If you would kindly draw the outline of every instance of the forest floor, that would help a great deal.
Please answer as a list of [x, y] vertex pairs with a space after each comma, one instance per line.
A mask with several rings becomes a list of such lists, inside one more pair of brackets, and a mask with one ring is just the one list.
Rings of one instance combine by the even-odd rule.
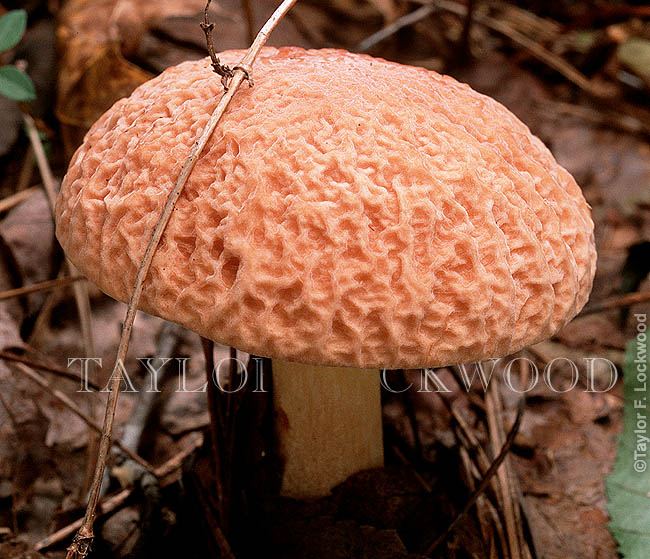
[[[614, 465], [624, 406], [621, 378], [609, 391], [588, 391], [589, 358], [605, 358], [621, 369], [627, 342], [636, 334], [635, 313], [650, 313], [650, 299], [631, 305], [626, 295], [650, 293], [650, 75], [650, 9], [637, 3], [533, 2], [533, 9], [506, 2], [409, 2], [398, 0], [299, 2], [272, 35], [269, 44], [345, 48], [448, 73], [508, 106], [551, 150], [560, 164], [573, 174], [592, 208], [598, 253], [597, 274], [588, 308], [553, 338], [513, 356], [529, 358], [540, 370], [539, 383], [528, 393], [520, 426], [502, 470], [435, 550], [426, 549], [445, 530], [471, 496], [490, 461], [495, 458], [515, 420], [521, 395], [508, 389], [497, 367], [495, 390], [483, 391], [478, 380], [468, 393], [453, 368], [437, 372], [452, 389], [448, 395], [410, 390], [400, 395], [384, 394], [386, 469], [355, 475], [325, 499], [310, 504], [263, 498], [255, 508], [233, 501], [226, 537], [236, 556], [323, 557], [529, 557], [589, 559], [617, 557], [616, 544], [609, 530], [605, 478]], [[0, 293], [66, 275], [39, 169], [23, 120], [24, 111], [32, 113], [56, 180], [63, 178], [68, 160], [89, 126], [111, 103], [171, 64], [207, 55], [200, 25], [202, 1], [161, 2], [157, 0], [29, 1], [0, 3], [0, 11], [25, 7], [30, 17], [25, 38], [1, 62], [24, 64], [36, 87], [37, 100], [24, 106], [0, 96]], [[81, 517], [96, 450], [96, 433], [56, 395], [59, 390], [99, 424], [106, 396], [79, 392], [80, 381], [63, 377], [60, 370], [80, 373], [79, 362], [67, 369], [67, 358], [85, 354], [79, 316], [71, 285], [0, 301], [0, 557], [63, 557], [71, 536], [56, 533]], [[204, 353], [197, 335], [142, 313], [137, 318], [126, 368], [137, 388], [151, 381], [136, 358], [167, 354], [187, 358], [186, 391], [178, 391], [178, 374], [171, 372], [140, 428], [137, 453], [156, 467], [173, 460], [150, 492], [143, 484], [142, 472], [126, 474], [124, 500], [99, 518], [96, 557], [139, 557], [211, 554], [228, 556], [218, 528], [206, 518], [219, 513], [207, 495], [213, 485], [208, 444], [200, 446], [210, 420], [205, 392], [190, 392], [204, 384]], [[277, 3], [224, 0], [211, 7], [216, 49], [245, 48]], [[126, 307], [89, 286], [95, 356], [102, 358], [103, 367], [91, 366], [91, 381], [103, 388], [109, 379]], [[555, 357], [565, 359], [552, 372], [559, 385], [566, 386], [572, 372], [566, 359], [577, 364], [581, 381], [563, 394], [546, 387], [541, 372]], [[142, 401], [127, 391], [120, 397], [116, 427], [118, 439]], [[416, 19], [380, 40], [372, 35], [407, 14], [419, 10]], [[610, 370], [602, 359], [593, 367], [597, 387], [608, 386]], [[395, 372], [394, 381], [420, 383], [419, 371]], [[110, 494], [120, 492], [120, 467], [113, 467]], [[624, 47], [633, 38], [646, 44], [632, 57]], [[228, 357], [228, 348], [217, 346], [217, 357]], [[262, 426], [264, 417], [240, 419]], [[471, 25], [464, 15], [470, 5]]]

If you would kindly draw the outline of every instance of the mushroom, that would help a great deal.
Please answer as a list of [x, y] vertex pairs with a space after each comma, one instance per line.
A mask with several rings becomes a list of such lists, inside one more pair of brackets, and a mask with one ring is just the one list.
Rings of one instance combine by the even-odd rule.
[[[180, 198], [153, 261], [139, 308], [184, 326], [212, 340], [273, 359], [273, 384], [280, 452], [285, 461], [282, 494], [294, 497], [322, 496], [353, 472], [383, 464], [379, 369], [422, 368], [501, 357], [553, 335], [584, 306], [591, 288], [596, 258], [590, 210], [574, 180], [519, 120], [497, 102], [435, 72], [338, 50], [306, 50], [264, 48], [255, 65], [255, 87], [238, 92], [199, 160]], [[139, 87], [130, 97], [119, 101], [94, 124], [70, 163], [56, 207], [58, 239], [72, 263], [108, 295], [127, 302], [150, 234], [182, 164], [219, 98], [221, 85], [206, 59], [182, 63]], [[219, 55], [227, 63], [236, 63], [244, 53], [232, 50]]]

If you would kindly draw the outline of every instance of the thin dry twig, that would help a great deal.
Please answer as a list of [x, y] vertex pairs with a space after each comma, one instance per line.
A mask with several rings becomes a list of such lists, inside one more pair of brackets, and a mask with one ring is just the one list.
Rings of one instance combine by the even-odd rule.
[[210, 417], [209, 427], [210, 431], [212, 455], [214, 464], [214, 479], [216, 491], [217, 505], [217, 509], [219, 517], [219, 522], [222, 526], [225, 524], [224, 505], [224, 493], [222, 481], [222, 470], [221, 459], [219, 450], [221, 446], [222, 440], [220, 433], [223, 429], [223, 411], [221, 408], [221, 400], [218, 396], [216, 387], [212, 376], [214, 371], [214, 342], [204, 337], [200, 337], [204, 354], [206, 375], [207, 379], [207, 390], [208, 406]]
[[11, 352], [0, 350], [0, 359], [21, 363], [33, 369], [36, 369], [51, 373], [64, 378], [77, 382], [83, 382], [85, 386], [95, 391], [101, 391], [100, 387], [89, 379], [84, 379], [80, 376], [64, 368], [27, 358], [21, 355], [15, 354]]
[[40, 189], [40, 186], [35, 186], [19, 191], [1, 200], [0, 201], [0, 214], [7, 211], [18, 205]]
[[[562, 75], [581, 89], [593, 96], [599, 98], [609, 98], [605, 91], [592, 82], [583, 74], [568, 62], [501, 20], [477, 12], [474, 17], [475, 21], [507, 37], [542, 62]], [[434, 4], [443, 10], [457, 15], [464, 18], [467, 13], [467, 7], [459, 3], [448, 0], [434, 0]]]
[[[520, 510], [518, 506], [517, 490], [514, 486], [515, 482], [511, 464], [509, 458], [505, 457], [502, 465], [497, 472], [498, 488], [504, 519], [510, 557], [514, 559], [524, 559], [524, 553], [525, 545]], [[491, 445], [495, 454], [504, 443], [505, 437], [504, 420], [501, 400], [497, 382], [491, 382], [485, 395], [486, 405], [486, 413]], [[521, 362], [527, 365], [527, 360]]]
[[[484, 545], [489, 548], [490, 542], [494, 542], [494, 533], [495, 529], [488, 520], [489, 513], [487, 507], [491, 505], [487, 496], [483, 494], [478, 497], [476, 503], [477, 517], [479, 522], [479, 526]], [[471, 459], [467, 448], [461, 445], [459, 448], [459, 452], [466, 478], [466, 484], [470, 491], [476, 490], [475, 478], [480, 479], [481, 475], [477, 475], [477, 469], [476, 465]], [[501, 544], [505, 544], [504, 540]], [[500, 523], [497, 518], [497, 522]]]
[[[204, 31], [208, 52], [211, 59], [211, 65], [214, 72], [221, 76], [221, 82], [225, 91], [228, 91], [230, 81], [234, 76], [234, 72], [237, 68], [244, 72], [245, 78], [252, 88], [253, 84], [250, 70], [250, 66], [241, 63], [232, 67], [222, 63], [216, 54], [212, 38], [212, 32], [215, 25], [208, 20], [208, 10], [212, 0], [208, 0], [204, 9], [204, 21], [200, 23], [200, 27]], [[249, 11], [248, 15], [249, 19], [248, 23], [250, 32], [252, 12], [250, 12], [250, 5], [248, 5]]]
[[[403, 391], [403, 397], [402, 401], [407, 418], [409, 422], [413, 437], [415, 457], [422, 458], [423, 454], [423, 447], [416, 413], [412, 394], [410, 390]], [[399, 373], [400, 382], [402, 383], [404, 388], [409, 384], [406, 378], [406, 370], [400, 368]]]
[[[440, 398], [452, 417], [454, 430], [461, 445], [461, 450], [465, 451], [470, 462], [470, 470], [477, 480], [481, 479], [490, 468], [490, 459], [479, 443], [466, 421], [449, 400], [443, 394], [439, 393]], [[508, 555], [508, 544], [504, 532], [501, 519], [489, 498], [478, 500], [477, 506], [480, 506], [489, 513], [492, 518], [491, 527], [496, 531], [505, 559]], [[494, 478], [490, 481], [490, 489], [497, 506], [501, 509], [502, 505], [501, 495], [498, 489], [498, 480]], [[452, 367], [452, 372], [457, 373], [456, 367]], [[470, 489], [474, 489], [475, 485], [472, 481]], [[479, 520], [483, 523], [479, 514]]]
[[524, 7], [520, 7], [511, 3], [506, 0], [491, 0], [489, 3], [489, 8], [493, 8], [499, 11], [499, 17], [508, 22], [511, 26], [528, 35], [536, 37], [541, 43], [548, 43], [556, 41], [563, 33], [564, 27], [559, 23], [553, 19], [538, 15]]
[[0, 403], [3, 407], [9, 417], [11, 423], [15, 430], [17, 430], [19, 422], [17, 421], [16, 416], [11, 406], [6, 400], [0, 390]]
[[401, 462], [405, 465], [410, 467], [411, 471], [415, 478], [422, 487], [427, 493], [431, 493], [434, 490], [431, 486], [413, 466], [399, 448], [395, 445], [393, 445], [392, 450]]
[[470, 456], [474, 456], [479, 470], [482, 476], [489, 469], [490, 461], [487, 455], [472, 432], [464, 418], [458, 412], [455, 408], [443, 394], [439, 393], [440, 398], [454, 420], [455, 424], [458, 429], [461, 439], [467, 441], [466, 447], [470, 453]]
[[[206, 516], [206, 521], [214, 541], [215, 541], [219, 548], [220, 552], [220, 556], [224, 559], [236, 559], [225, 536], [218, 520], [213, 515], [208, 513]], [[197, 495], [201, 503], [203, 510], [207, 511], [212, 510], [206, 496], [203, 492], [199, 491], [198, 490]]]
[[[20, 363], [15, 363], [15, 367], [24, 375], [47, 391], [79, 417], [93, 430], [100, 433], [102, 432], [102, 427], [91, 418], [73, 401], [63, 392], [53, 387], [40, 375], [26, 366]], [[119, 448], [132, 459], [145, 469], [149, 471], [153, 471], [153, 467], [145, 460], [130, 449], [125, 446], [118, 440], [110, 441]]]
[[[34, 120], [30, 115], [22, 114], [26, 126], [30, 143], [43, 184], [43, 188], [47, 197], [53, 221], [56, 220], [55, 209], [57, 193], [57, 183], [52, 172]], [[87, 283], [74, 282], [72, 286], [73, 293], [79, 319], [81, 334], [85, 356], [92, 357], [96, 356], [92, 324], [92, 316]], [[86, 481], [84, 487], [84, 493], [87, 488], [90, 480], [89, 473], [93, 467], [94, 450], [97, 445], [94, 432], [89, 430], [89, 443], [87, 451], [88, 457]], [[63, 267], [65, 275], [72, 276], [79, 275], [70, 261], [65, 257]], [[88, 398], [87, 403], [87, 413], [94, 415], [94, 401]], [[54, 298], [49, 296], [45, 306], [51, 308]], [[49, 316], [49, 308], [47, 314], [39, 314], [39, 318]], [[35, 327], [39, 325], [38, 319]]]
[[[507, 542], [501, 518], [497, 510], [491, 501], [483, 498], [484, 508], [491, 520], [490, 527], [493, 528], [496, 533], [499, 542], [504, 555], [507, 553]], [[490, 555], [496, 557], [496, 550], [494, 550], [494, 554]], [[504, 559], [503, 556], [498, 559]]]
[[507, 37], [527, 51], [533, 56], [563, 76], [568, 80], [578, 87], [594, 97], [607, 100], [610, 96], [607, 91], [595, 83], [591, 81], [583, 74], [573, 66], [557, 55], [553, 53], [541, 45], [507, 24], [497, 19], [486, 16], [478, 16], [477, 20], [493, 30]]
[[609, 106], [605, 111], [602, 107], [596, 108], [588, 106], [553, 100], [533, 101], [533, 106], [538, 107], [540, 111], [554, 112], [561, 116], [567, 116], [576, 117], [599, 126], [604, 126], [616, 129], [631, 134], [648, 133], [650, 128], [641, 115], [633, 113], [638, 111], [626, 110], [632, 108], [624, 103], [622, 107], [617, 107]]
[[[214, 354], [214, 341], [201, 337], [205, 360], [208, 404], [210, 415], [209, 425], [210, 429], [212, 454], [214, 466], [214, 479], [216, 491], [216, 502], [217, 522], [212, 522], [211, 527], [215, 541], [220, 548], [221, 554], [228, 558], [232, 553], [223, 532], [228, 533], [232, 491], [231, 484], [234, 449], [236, 418], [239, 402], [237, 397], [241, 394], [233, 394], [230, 390], [224, 391], [220, 389], [221, 384], [217, 385], [215, 375], [219, 374], [219, 368], [215, 369]], [[236, 372], [236, 349], [230, 347], [230, 368], [227, 383], [231, 383]]]
[[[49, 328], [52, 313], [54, 309], [64, 298], [64, 292], [60, 290], [54, 290], [48, 292], [44, 302], [39, 309], [27, 339], [27, 345], [34, 345], [33, 341], [41, 339], [42, 334]], [[56, 279], [60, 279], [66, 276], [65, 271], [65, 263], [62, 262], [56, 275]]]
[[452, 531], [458, 522], [471, 508], [479, 497], [484, 491], [508, 454], [514, 440], [518, 432], [524, 409], [524, 400], [522, 399], [519, 405], [515, 421], [499, 453], [496, 457], [470, 497], [463, 508], [457, 514], [443, 533], [434, 540], [427, 548], [423, 555], [430, 556]]
[[[55, 209], [57, 193], [56, 181], [53, 175], [33, 118], [26, 114], [22, 114], [26, 126], [29, 139], [35, 155], [36, 161], [43, 183], [43, 188], [47, 196], [53, 220], [55, 216]], [[92, 324], [89, 298], [86, 284], [74, 283], [73, 290], [78, 312], [86, 357], [94, 357], [95, 351], [92, 330]], [[74, 276], [78, 275], [66, 257], [65, 265], [67, 276]]]
[[43, 187], [53, 214], [57, 195], [57, 191], [56, 180], [52, 172], [34, 120], [31, 116], [23, 113], [23, 117], [26, 127], [30, 143], [35, 155], [37, 166], [43, 182]]
[[600, 302], [595, 302], [584, 308], [580, 314], [582, 316], [596, 313], [618, 308], [631, 306], [636, 304], [650, 301], [650, 292], [641, 292], [639, 293], [634, 293], [618, 297], [614, 297]]
[[217, 57], [212, 39], [212, 32], [214, 28], [214, 23], [210, 23], [208, 17], [208, 10], [212, 0], [208, 0], [204, 9], [204, 20], [200, 24], [201, 29], [204, 31], [208, 52], [211, 59], [211, 65], [215, 73], [221, 76], [221, 81], [224, 88], [226, 91], [228, 88], [228, 82], [233, 76], [233, 70], [227, 65], [221, 63], [219, 58]]
[[19, 288], [4, 291], [0, 293], [0, 301], [36, 292], [50, 290], [60, 288], [84, 279], [84, 276], [76, 275], [78, 276], [67, 276], [62, 278], [40, 282], [36, 284], [24, 286]]
[[[473, 20], [505, 36], [526, 50], [536, 58], [594, 97], [602, 99], [610, 98], [607, 92], [590, 81], [587, 77], [566, 61], [506, 23], [490, 16], [474, 11]], [[386, 39], [404, 27], [417, 23], [438, 9], [452, 13], [466, 20], [468, 13], [468, 6], [449, 0], [435, 0], [429, 2], [425, 2], [423, 6], [404, 16], [370, 36], [360, 43], [357, 48], [361, 52], [365, 52], [373, 46]]]
[[[151, 417], [161, 396], [163, 387], [172, 373], [172, 366], [163, 365], [156, 377], [156, 389], [138, 391], [137, 401], [127, 421], [123, 426], [121, 440], [125, 446], [135, 451], [142, 445], [146, 430], [147, 424], [151, 421]], [[182, 326], [171, 322], [165, 322], [160, 330], [156, 343], [156, 356], [162, 359], [166, 358], [171, 359], [179, 347], [185, 330]]]
[[[141, 447], [146, 434], [147, 428], [151, 423], [152, 417], [160, 400], [162, 393], [160, 389], [165, 383], [171, 373], [171, 368], [164, 364], [156, 378], [156, 386], [154, 390], [138, 390], [137, 398], [130, 415], [123, 427], [119, 445], [115, 445], [114, 454], [116, 458], [115, 462], [118, 466], [113, 469], [113, 474], [120, 472], [118, 477], [122, 485], [130, 484], [135, 479], [142, 474], [142, 468], [138, 462], [128, 458], [120, 451], [122, 446], [137, 454]], [[156, 357], [165, 358], [174, 354], [179, 344], [184, 328], [172, 322], [165, 322], [160, 331], [156, 345]], [[103, 497], [109, 484], [103, 482], [101, 496]], [[104, 479], [108, 482], [107, 473]]]
[[[160, 466], [155, 469], [153, 473], [158, 479], [162, 480], [171, 473], [180, 468], [184, 460], [192, 453], [203, 444], [203, 436], [197, 436], [191, 445], [181, 451]], [[69, 537], [82, 526], [83, 518], [80, 518], [46, 537], [35, 544], [35, 550], [40, 551], [53, 546]], [[109, 513], [121, 506], [134, 491], [134, 487], [130, 487], [122, 490], [99, 503], [99, 514], [104, 515]]]
[[33, 148], [30, 145], [27, 150], [16, 185], [15, 193], [17, 193], [26, 189], [30, 185], [35, 159]]
[[[36, 543], [35, 550], [40, 551], [53, 546], [66, 539], [82, 526], [83, 519], [81, 518], [69, 524]], [[115, 510], [124, 504], [133, 491], [133, 488], [130, 487], [122, 490], [101, 502], [99, 506], [99, 511], [98, 515], [104, 515]]]
[[122, 381], [120, 364], [124, 362], [127, 353], [138, 304], [144, 288], [144, 282], [149, 271], [153, 257], [176, 203], [195, 164], [238, 88], [250, 72], [245, 70], [251, 67], [271, 32], [297, 0], [284, 0], [267, 21], [256, 37], [241, 63], [235, 69], [228, 89], [224, 92], [200, 137], [194, 144], [190, 153], [169, 196], [153, 231], [138, 271], [123, 326], [113, 374], [113, 380], [106, 408], [104, 422], [96, 466], [84, 520], [66, 555], [67, 559], [73, 559], [87, 556], [94, 538], [93, 527], [102, 480], [109, 449], [120, 386]]
[[426, 18], [436, 10], [436, 6], [431, 4], [427, 4], [397, 19], [393, 22], [368, 37], [359, 43], [356, 50], [359, 52], [366, 52], [376, 45], [394, 34], [403, 28], [414, 24]]

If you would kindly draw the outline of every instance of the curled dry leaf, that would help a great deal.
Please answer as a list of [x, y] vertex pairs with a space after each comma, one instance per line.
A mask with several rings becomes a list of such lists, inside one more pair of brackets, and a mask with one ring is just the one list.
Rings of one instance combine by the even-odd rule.
[[[50, 209], [44, 192], [37, 192], [12, 210], [6, 218], [0, 222], [0, 237], [3, 247], [4, 256], [0, 265], [12, 276], [13, 284], [6, 287], [8, 289], [52, 279], [56, 275], [54, 231]], [[40, 307], [47, 293], [36, 293], [26, 298], [26, 309], [28, 313], [35, 313]]]
[[161, 2], [154, 0], [101, 0], [93, 3], [82, 0], [70, 0], [60, 12], [57, 33], [57, 43], [61, 53], [58, 90], [57, 115], [61, 123], [66, 152], [70, 156], [91, 124], [117, 100], [130, 94], [137, 86], [151, 78], [151, 74], [128, 61], [126, 56], [136, 48], [139, 37], [150, 25], [166, 17], [199, 13], [205, 3], [201, 0], [185, 0], [173, 2]]

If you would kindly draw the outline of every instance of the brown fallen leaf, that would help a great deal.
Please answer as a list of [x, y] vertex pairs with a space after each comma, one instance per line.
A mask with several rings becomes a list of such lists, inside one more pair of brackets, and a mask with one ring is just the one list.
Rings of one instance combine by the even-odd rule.
[[197, 0], [185, 0], [173, 2], [161, 2], [154, 0], [101, 0], [92, 2], [87, 0], [71, 0], [60, 10], [57, 43], [61, 54], [56, 113], [61, 123], [66, 154], [70, 157], [90, 125], [118, 99], [131, 93], [138, 85], [151, 78], [152, 74], [128, 61], [125, 56], [137, 48], [139, 38], [153, 22], [175, 15], [195, 14], [203, 9], [204, 2]]
[[141, 518], [137, 507], [131, 506], [123, 509], [108, 518], [101, 528], [101, 536], [105, 543], [115, 554], [115, 556], [124, 557], [131, 555], [140, 534]]
[[[161, 2], [157, 0], [69, 0], [60, 11], [57, 38], [60, 57], [56, 114], [60, 121], [66, 156], [70, 158], [91, 124], [117, 100], [130, 94], [137, 86], [154, 76], [150, 71], [159, 72], [168, 66], [188, 59], [206, 56], [204, 36], [198, 25], [205, 5], [205, 0], [180, 0], [173, 2]], [[211, 4], [209, 19], [215, 23], [214, 41], [217, 51], [233, 48], [244, 48], [249, 44], [239, 0], [229, 0]], [[295, 26], [288, 21], [282, 21], [271, 44], [294, 44], [309, 47]], [[272, 0], [266, 0], [253, 3], [253, 26], [260, 26], [278, 4]]]
[[0, 543], [0, 559], [43, 559], [45, 556], [32, 549], [30, 545], [22, 541], [14, 540]]
[[[43, 191], [34, 194], [13, 209], [0, 223], [0, 240], [2, 247], [0, 254], [4, 253], [0, 265], [13, 278], [13, 285], [2, 286], [3, 290], [48, 280], [56, 276], [57, 261], [54, 237], [54, 229], [50, 209]], [[41, 306], [47, 293], [34, 293], [25, 298], [26, 303], [24, 307], [28, 314], [34, 314]]]
[[610, 424], [595, 423], [589, 413], [579, 419], [573, 411], [591, 397], [579, 391], [566, 393], [560, 400], [541, 402], [533, 408], [529, 408], [528, 413], [534, 415], [536, 425], [532, 430], [531, 435], [536, 445], [534, 458], [528, 459], [516, 458], [515, 465], [524, 495], [527, 520], [536, 537], [537, 543], [547, 559], [565, 558], [569, 549], [571, 557], [616, 557], [615, 543], [605, 527], [608, 519], [605, 509], [604, 477], [613, 462], [615, 450], [617, 429], [615, 421]]

